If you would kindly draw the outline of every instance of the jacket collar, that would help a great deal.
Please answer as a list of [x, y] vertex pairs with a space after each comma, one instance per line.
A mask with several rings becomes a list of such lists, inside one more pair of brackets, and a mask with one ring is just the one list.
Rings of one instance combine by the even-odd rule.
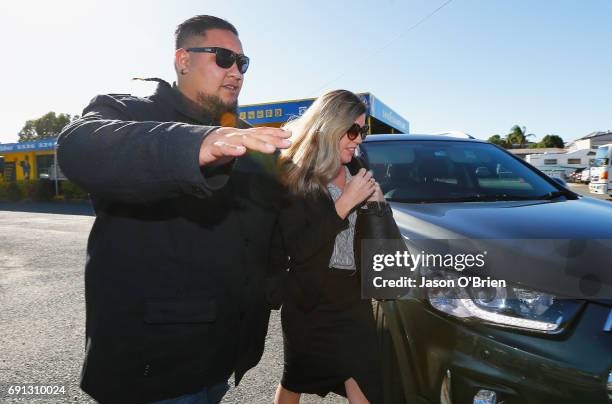
[[[163, 79], [155, 78], [149, 78], [145, 81], [154, 81], [158, 83], [157, 88], [153, 96], [160, 99], [169, 104], [179, 113], [187, 117], [196, 123], [203, 125], [214, 126], [218, 125], [211, 116], [205, 113], [199, 105], [186, 97], [181, 93], [175, 82], [171, 85]], [[233, 126], [240, 128], [247, 128], [252, 126], [244, 121], [236, 117], [236, 124]]]

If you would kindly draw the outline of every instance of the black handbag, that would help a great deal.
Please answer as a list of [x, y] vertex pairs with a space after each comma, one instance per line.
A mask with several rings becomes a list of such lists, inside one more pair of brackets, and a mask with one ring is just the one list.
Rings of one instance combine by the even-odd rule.
[[[393, 217], [393, 213], [390, 206], [387, 202], [366, 202], [357, 208], [357, 218], [355, 228], [354, 248], [355, 260], [358, 269], [360, 269], [360, 265], [362, 250], [362, 241], [370, 242], [374, 243], [373, 249], [382, 253], [386, 252], [391, 253], [395, 252], [394, 248], [399, 248], [402, 252], [406, 247], [398, 227]], [[354, 157], [347, 167], [353, 176], [362, 168], [369, 168], [366, 162], [358, 157]]]
[[[355, 261], [361, 277], [361, 298], [382, 299], [396, 299], [409, 296], [412, 292], [407, 279], [414, 279], [418, 274], [414, 268], [403, 265], [405, 254], [411, 253], [393, 217], [393, 213], [389, 204], [385, 202], [367, 202], [365, 208], [359, 208], [356, 222], [354, 246]], [[394, 256], [389, 261], [393, 263], [389, 265], [386, 260], [381, 260], [381, 256]], [[398, 254], [402, 257], [399, 262], [395, 259]], [[391, 287], [389, 282], [385, 283], [382, 281], [390, 281], [395, 285]]]
[[396, 251], [404, 251], [406, 248], [402, 235], [393, 217], [393, 213], [390, 205], [386, 202], [367, 202], [361, 207], [357, 209], [357, 218], [355, 228], [355, 237], [354, 248], [356, 263], [358, 263], [360, 269], [362, 258], [366, 258], [363, 262], [371, 262], [370, 257], [362, 257], [362, 243], [369, 243], [367, 250], [369, 255], [373, 253], [384, 254], [395, 254]]

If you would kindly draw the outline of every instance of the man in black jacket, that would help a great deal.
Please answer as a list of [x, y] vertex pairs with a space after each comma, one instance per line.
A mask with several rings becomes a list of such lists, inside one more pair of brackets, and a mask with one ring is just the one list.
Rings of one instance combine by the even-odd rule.
[[262, 354], [270, 310], [265, 294], [266, 272], [272, 258], [271, 235], [278, 213], [279, 197], [273, 172], [275, 150], [289, 146], [288, 133], [276, 128], [253, 128], [236, 118], [237, 100], [248, 64], [235, 28], [224, 20], [210, 16], [197, 16], [182, 23], [177, 29], [175, 63], [178, 83], [171, 85], [158, 79], [158, 89], [151, 97], [139, 98], [128, 95], [103, 95], [95, 97], [85, 109], [82, 117], [65, 128], [59, 139], [58, 159], [66, 176], [89, 192], [97, 215], [88, 241], [85, 277], [86, 309], [86, 356], [81, 379], [81, 388], [100, 402], [147, 402], [178, 399], [188, 394], [205, 402], [218, 402], [228, 389], [228, 379], [234, 371], [237, 384], [246, 371], [257, 364]]

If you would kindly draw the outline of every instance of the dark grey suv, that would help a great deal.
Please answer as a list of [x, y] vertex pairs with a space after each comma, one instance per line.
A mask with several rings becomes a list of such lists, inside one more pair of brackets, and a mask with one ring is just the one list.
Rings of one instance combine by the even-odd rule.
[[[500, 287], [471, 287], [423, 288], [401, 299], [379, 302], [377, 309], [379, 325], [384, 338], [386, 403], [428, 402], [460, 403], [612, 403], [612, 302], [607, 295], [597, 292], [609, 287], [612, 270], [612, 251], [602, 251], [601, 259], [582, 263], [589, 275], [580, 279], [576, 294], [563, 278], [561, 267], [558, 276], [530, 277], [518, 270], [507, 274], [508, 284]], [[407, 239], [472, 239], [535, 240], [513, 248], [510, 257], [519, 265], [522, 258], [537, 249], [537, 240], [557, 239], [577, 241], [584, 250], [590, 242], [612, 240], [612, 204], [580, 196], [501, 148], [483, 141], [432, 135], [371, 135], [360, 147], [360, 152], [368, 163], [391, 205], [403, 236]], [[458, 274], [449, 273], [441, 276], [450, 280]]]

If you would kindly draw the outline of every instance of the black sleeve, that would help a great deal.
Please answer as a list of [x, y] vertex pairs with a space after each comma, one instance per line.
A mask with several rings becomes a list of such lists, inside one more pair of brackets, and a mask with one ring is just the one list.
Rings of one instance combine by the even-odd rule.
[[83, 116], [64, 128], [58, 139], [58, 160], [64, 175], [93, 195], [106, 199], [127, 202], [150, 202], [176, 196], [183, 193], [206, 197], [226, 184], [231, 164], [219, 167], [202, 169], [199, 165], [199, 151], [203, 138], [218, 127], [192, 125], [175, 122], [136, 121], [124, 103], [108, 95], [103, 95], [95, 98], [84, 111]]
[[283, 242], [282, 229], [279, 222], [277, 221], [271, 241], [269, 255], [269, 266], [266, 275], [266, 295], [267, 299], [270, 304], [272, 309], [279, 309], [284, 299], [285, 285], [289, 262], [288, 253]]
[[281, 209], [280, 218], [279, 218], [285, 245], [289, 255], [296, 264], [300, 265], [306, 262], [322, 248], [331, 242], [333, 243], [337, 234], [349, 226], [348, 218], [342, 219], [337, 213], [333, 204], [321, 203], [315, 215], [308, 217], [306, 221], [306, 225], [303, 225], [304, 221], [298, 219], [308, 213], [303, 202], [292, 198], [293, 202], [289, 202]]

